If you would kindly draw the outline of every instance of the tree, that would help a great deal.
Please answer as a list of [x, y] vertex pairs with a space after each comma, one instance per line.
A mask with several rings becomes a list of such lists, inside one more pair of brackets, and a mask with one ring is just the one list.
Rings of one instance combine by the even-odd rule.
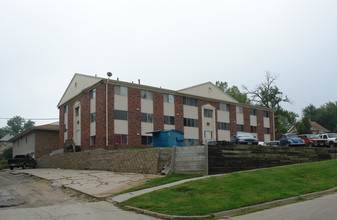
[[27, 121], [23, 118], [19, 116], [14, 116], [14, 117], [8, 120], [7, 123], [7, 127], [4, 128], [12, 135], [16, 135], [34, 126], [35, 124], [36, 123], [30, 120]]
[[0, 139], [7, 135], [8, 132], [7, 132], [5, 128], [0, 128]]
[[216, 81], [216, 86], [229, 95], [235, 99], [239, 102], [241, 103], [250, 104], [251, 102], [247, 95], [247, 94], [241, 92], [237, 86], [228, 87], [228, 82]]
[[2, 154], [3, 158], [7, 160], [12, 158], [13, 156], [13, 148], [12, 147], [8, 147], [4, 149]]
[[329, 102], [317, 108], [312, 104], [303, 109], [302, 114], [303, 112], [303, 117], [306, 117], [310, 119], [310, 120], [318, 123], [329, 130], [333, 132], [337, 132], [337, 102]]
[[311, 126], [309, 118], [305, 117], [301, 119], [301, 121], [296, 124], [297, 132], [300, 134], [311, 134], [312, 132]]
[[265, 75], [265, 81], [257, 85], [254, 90], [250, 90], [247, 86], [243, 86], [245, 93], [251, 96], [252, 103], [260, 106], [270, 108], [275, 110], [275, 129], [276, 137], [279, 137], [283, 133], [287, 132], [290, 127], [295, 124], [297, 115], [296, 113], [287, 111], [283, 109], [280, 105], [282, 102], [286, 102], [291, 103], [290, 99], [285, 95], [279, 89], [275, 84], [276, 81], [279, 75], [272, 74], [267, 71]]

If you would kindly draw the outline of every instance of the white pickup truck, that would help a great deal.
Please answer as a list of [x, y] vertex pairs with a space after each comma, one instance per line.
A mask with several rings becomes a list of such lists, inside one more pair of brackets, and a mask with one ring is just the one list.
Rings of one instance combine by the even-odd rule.
[[337, 146], [337, 134], [335, 133], [327, 133], [323, 134], [320, 134], [320, 138], [324, 139], [326, 140], [328, 145], [330, 146], [328, 147], [332, 147]]

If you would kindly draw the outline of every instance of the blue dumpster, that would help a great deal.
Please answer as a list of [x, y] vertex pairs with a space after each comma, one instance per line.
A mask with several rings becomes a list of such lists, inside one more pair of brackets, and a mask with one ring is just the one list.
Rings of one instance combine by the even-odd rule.
[[165, 147], [180, 146], [184, 146], [184, 133], [180, 131], [172, 129], [168, 130], [162, 130], [150, 132], [148, 133], [152, 133], [153, 137], [153, 147]]

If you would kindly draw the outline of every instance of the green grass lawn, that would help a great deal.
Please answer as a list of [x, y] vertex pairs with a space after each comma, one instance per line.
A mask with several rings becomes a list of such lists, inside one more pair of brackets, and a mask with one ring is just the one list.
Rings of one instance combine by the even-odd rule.
[[162, 185], [169, 183], [175, 182], [180, 180], [192, 178], [197, 177], [203, 176], [200, 174], [169, 174], [164, 177], [153, 179], [149, 181], [144, 184], [139, 186], [133, 187], [118, 194], [121, 194], [136, 191], [140, 190], [157, 186]]
[[148, 194], [133, 198], [122, 204], [141, 208], [161, 213], [176, 215], [204, 215], [213, 213], [262, 203], [275, 200], [328, 189], [337, 186], [337, 159], [327, 161], [264, 169], [259, 170], [235, 173], [223, 176], [213, 177], [186, 183], [173, 187], [156, 191]]

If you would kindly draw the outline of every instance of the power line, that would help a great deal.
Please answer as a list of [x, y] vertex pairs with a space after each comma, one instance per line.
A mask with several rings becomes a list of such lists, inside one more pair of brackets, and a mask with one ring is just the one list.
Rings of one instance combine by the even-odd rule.
[[[24, 120], [30, 120], [34, 121], [45, 120], [57, 120], [60, 118], [24, 118]], [[8, 120], [13, 118], [4, 118], [0, 117], [0, 119], [4, 120]]]

